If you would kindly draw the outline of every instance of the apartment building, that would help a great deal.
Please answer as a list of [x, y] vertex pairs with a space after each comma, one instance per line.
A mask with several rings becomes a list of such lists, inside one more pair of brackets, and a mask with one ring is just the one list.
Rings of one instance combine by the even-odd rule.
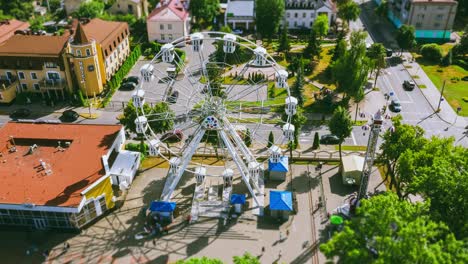
[[[410, 25], [415, 27], [415, 34], [417, 39], [433, 40], [437, 41], [444, 40], [449, 40], [452, 30], [458, 4], [458, 2], [454, 0], [389, 0], [388, 3], [389, 6], [388, 17], [397, 28], [401, 27], [404, 24]], [[381, 0], [376, 0], [377, 4], [380, 4]]]
[[288, 28], [292, 29], [297, 28], [311, 28], [315, 20], [318, 16], [323, 14], [328, 16], [329, 23], [332, 23], [336, 19], [336, 15], [337, 11], [336, 6], [331, 0], [285, 0], [286, 3], [285, 8], [284, 20]]
[[171, 42], [176, 39], [189, 34], [190, 28], [190, 19], [188, 9], [188, 2], [183, 0], [162, 0], [150, 14], [147, 19], [147, 29], [149, 41], [157, 41], [163, 43]]
[[139, 19], [148, 15], [148, 1], [146, 0], [116, 0], [115, 3], [106, 11], [108, 12], [116, 14], [132, 14], [137, 18]]
[[120, 67], [128, 56], [130, 52], [128, 24], [121, 22], [104, 21], [100, 19], [94, 19], [80, 23], [76, 21], [71, 28], [75, 29], [60, 36], [15, 35], [0, 45], [0, 103], [11, 103], [19, 92], [32, 92], [41, 94], [44, 99], [62, 100], [79, 89], [84, 96], [94, 96], [100, 94], [106, 84]]
[[228, 0], [226, 9], [225, 14], [225, 25], [226, 25], [233, 29], [245, 29], [249, 30], [255, 28], [255, 1], [251, 0]]

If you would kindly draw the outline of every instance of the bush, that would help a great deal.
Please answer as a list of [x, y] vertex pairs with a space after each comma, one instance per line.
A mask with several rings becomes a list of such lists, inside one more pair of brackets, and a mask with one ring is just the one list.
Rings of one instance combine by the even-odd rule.
[[424, 59], [434, 62], [440, 62], [440, 61], [442, 57], [442, 50], [440, 46], [437, 44], [433, 43], [431, 44], [426, 44], [421, 47], [421, 55], [422, 55]]
[[468, 97], [462, 97], [462, 99], [464, 102], [468, 102]]
[[139, 152], [145, 154], [148, 150], [148, 145], [145, 143], [143, 143], [143, 148], [141, 144], [142, 143], [127, 143], [125, 146], [125, 150], [134, 151]]

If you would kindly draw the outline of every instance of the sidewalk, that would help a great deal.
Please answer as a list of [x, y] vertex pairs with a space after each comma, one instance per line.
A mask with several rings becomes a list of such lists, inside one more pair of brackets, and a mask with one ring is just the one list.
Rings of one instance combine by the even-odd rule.
[[[426, 86], [426, 88], [421, 88], [419, 89], [427, 100], [434, 111], [436, 110], [441, 94], [437, 88], [417, 62], [409, 62], [413, 60], [408, 59], [408, 62], [403, 63], [404, 66], [411, 66], [411, 68], [404, 67], [408, 72], [410, 76], [419, 76], [419, 79], [412, 78], [416, 84], [420, 85], [422, 84]], [[440, 105], [440, 112], [437, 114], [439, 118], [448, 124], [452, 124], [456, 127], [465, 128], [468, 124], [468, 118], [460, 116], [456, 118], [457, 115], [455, 111], [444, 98]], [[408, 52], [404, 52], [403, 55], [408, 58], [412, 58], [412, 55]], [[455, 124], [452, 123], [456, 120]]]

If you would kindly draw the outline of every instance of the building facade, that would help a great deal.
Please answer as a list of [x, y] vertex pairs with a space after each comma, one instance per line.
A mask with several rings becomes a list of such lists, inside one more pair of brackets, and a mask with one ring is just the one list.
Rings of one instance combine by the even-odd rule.
[[190, 29], [190, 19], [188, 9], [188, 2], [181, 0], [162, 0], [156, 7], [147, 18], [147, 29], [149, 41], [157, 41], [163, 43], [171, 42], [172, 41], [183, 36], [188, 36]]
[[132, 14], [137, 18], [139, 19], [148, 15], [148, 1], [146, 0], [116, 0], [115, 3], [106, 11], [108, 12], [116, 14]]
[[316, 18], [321, 15], [327, 15], [330, 25], [336, 18], [336, 13], [337, 13], [335, 4], [329, 0], [285, 0], [286, 3], [285, 8], [284, 20], [286, 24], [289, 29], [300, 28], [311, 28]]
[[92, 1], [90, 0], [63, 0], [63, 5], [67, 14], [67, 15], [71, 15], [74, 12], [78, 10], [81, 4], [82, 3]]
[[94, 19], [89, 21], [84, 21], [73, 26], [74, 32], [67, 32], [62, 36], [15, 35], [0, 45], [0, 103], [12, 103], [17, 93], [26, 92], [40, 93], [44, 99], [62, 100], [79, 89], [84, 96], [94, 96], [101, 93], [104, 87], [130, 54], [129, 35], [128, 25], [123, 22], [104, 21], [100, 19]]
[[255, 28], [255, 1], [251, 0], [228, 0], [226, 10], [224, 15], [225, 17], [225, 25], [233, 29], [242, 29], [251, 30]]
[[[428, 40], [449, 40], [450, 38], [458, 4], [458, 2], [454, 0], [388, 0], [388, 17], [397, 29], [399, 28], [404, 24], [410, 25], [415, 27], [415, 36], [417, 39]], [[379, 0], [375, 0], [378, 5], [382, 2]]]
[[[0, 129], [0, 139], [3, 143], [0, 148], [3, 163], [0, 169], [0, 174], [6, 176], [0, 179], [0, 184], [5, 187], [0, 190], [0, 225], [11, 226], [21, 226], [36, 229], [78, 229], [89, 223], [115, 206], [112, 186], [113, 182], [110, 173], [114, 164], [114, 160], [120, 155], [125, 139], [125, 134], [122, 127], [118, 125], [41, 124], [10, 122]], [[126, 167], [138, 166], [140, 158], [127, 162]]]

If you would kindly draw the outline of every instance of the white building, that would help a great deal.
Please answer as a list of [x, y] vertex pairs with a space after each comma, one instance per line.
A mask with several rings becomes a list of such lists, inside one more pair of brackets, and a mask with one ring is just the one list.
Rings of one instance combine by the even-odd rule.
[[233, 29], [254, 29], [255, 14], [254, 1], [252, 0], [228, 0], [228, 1], [225, 13], [225, 25], [227, 25]]
[[330, 23], [335, 20], [337, 11], [335, 4], [329, 0], [286, 0], [285, 13], [285, 21], [288, 28], [311, 28], [315, 20], [319, 15], [326, 14]]
[[188, 2], [181, 0], [162, 0], [150, 14], [147, 19], [147, 29], [149, 41], [157, 41], [163, 43], [171, 42], [176, 39], [189, 34], [190, 26], [190, 19], [188, 9]]

